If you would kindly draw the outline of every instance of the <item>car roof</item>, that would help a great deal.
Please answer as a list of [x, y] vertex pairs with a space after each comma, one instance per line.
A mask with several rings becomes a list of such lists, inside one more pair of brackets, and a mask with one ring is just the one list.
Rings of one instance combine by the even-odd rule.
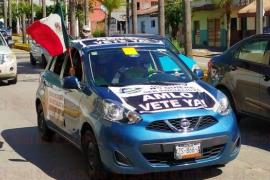
[[166, 46], [165, 45], [162, 40], [153, 39], [136, 37], [126, 37], [120, 36], [122, 37], [114, 37], [94, 38], [84, 39], [78, 40], [74, 40], [71, 42], [73, 45], [73, 46], [86, 51], [97, 49], [108, 49], [126, 46], [139, 47], [160, 47], [164, 48]]
[[127, 34], [119, 35], [115, 34], [117, 35], [113, 35], [110, 37], [132, 37], [143, 38], [147, 38], [152, 39], [163, 40], [167, 38], [164, 37], [159, 35], [151, 34]]

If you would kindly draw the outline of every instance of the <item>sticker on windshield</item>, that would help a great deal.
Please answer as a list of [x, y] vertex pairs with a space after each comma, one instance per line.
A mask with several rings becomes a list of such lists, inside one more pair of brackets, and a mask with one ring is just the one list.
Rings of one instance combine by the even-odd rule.
[[94, 56], [98, 55], [97, 51], [94, 51], [90, 53], [92, 54], [90, 55]]
[[125, 55], [130, 56], [137, 56], [138, 54], [137, 50], [135, 48], [131, 47], [126, 47], [121, 49], [123, 50], [123, 51]]
[[120, 98], [123, 103], [123, 105], [130, 109], [136, 110], [141, 113], [148, 112], [157, 112], [174, 110], [187, 109], [200, 109], [202, 108], [207, 109], [211, 109], [215, 107], [216, 102], [213, 96], [204, 89], [195, 83], [191, 82], [192, 83], [186, 83], [174, 85], [144, 85], [136, 86], [131, 86], [123, 88], [119, 87], [110, 87], [111, 90]]

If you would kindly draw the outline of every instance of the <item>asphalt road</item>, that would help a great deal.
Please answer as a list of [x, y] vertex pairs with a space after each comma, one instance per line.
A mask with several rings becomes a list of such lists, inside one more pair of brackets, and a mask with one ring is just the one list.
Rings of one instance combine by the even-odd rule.
[[[20, 51], [16, 51], [18, 58], [19, 79], [17, 85], [8, 85], [4, 83], [0, 83], [0, 180], [13, 179], [40, 179], [73, 179], [79, 180], [88, 178], [85, 170], [86, 166], [84, 159], [79, 150], [61, 138], [56, 136], [52, 143], [46, 143], [39, 138], [36, 126], [36, 117], [34, 104], [35, 96], [39, 78], [39, 74], [42, 70], [39, 65], [34, 67], [30, 65], [28, 55], [24, 52]], [[228, 164], [224, 167], [209, 167], [192, 170], [167, 173], [160, 173], [137, 176], [112, 176], [111, 179], [130, 179], [132, 180], [139, 179], [145, 180], [156, 179], [160, 180], [167, 179], [235, 179], [239, 180], [254, 179], [258, 180], [265, 179], [270, 180], [270, 122], [263, 121], [249, 118], [246, 118], [241, 121], [240, 126], [242, 137], [242, 144], [241, 151], [237, 159]]]

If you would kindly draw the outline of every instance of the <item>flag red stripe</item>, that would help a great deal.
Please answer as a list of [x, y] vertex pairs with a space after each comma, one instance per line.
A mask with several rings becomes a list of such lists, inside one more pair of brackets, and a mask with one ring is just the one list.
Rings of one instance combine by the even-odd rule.
[[[39, 21], [35, 21], [27, 30], [27, 33], [31, 35], [32, 39], [34, 39], [35, 40], [37, 44], [39, 44], [46, 49], [51, 56], [56, 56], [63, 53], [63, 47], [61, 42], [58, 36], [50, 27], [45, 24], [43, 24]], [[52, 43], [53, 41], [53, 45]]]

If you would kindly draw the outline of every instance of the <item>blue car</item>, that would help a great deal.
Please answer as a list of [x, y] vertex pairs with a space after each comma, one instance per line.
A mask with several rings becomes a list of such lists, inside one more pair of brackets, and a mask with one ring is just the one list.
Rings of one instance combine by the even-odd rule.
[[179, 57], [166, 48], [162, 41], [140, 38], [114, 37], [116, 38], [99, 38], [73, 41], [70, 54], [66, 53], [53, 58], [41, 75], [40, 82], [36, 96], [36, 107], [38, 128], [41, 138], [48, 141], [52, 140], [52, 136], [56, 133], [70, 141], [83, 152], [88, 163], [90, 176], [96, 178], [109, 172], [124, 174], [141, 174], [154, 172], [175, 171], [215, 165], [224, 165], [236, 158], [240, 150], [241, 139], [235, 116], [225, 95], [220, 91], [200, 80], [201, 74], [196, 70], [196, 77], [183, 62], [179, 61]]

